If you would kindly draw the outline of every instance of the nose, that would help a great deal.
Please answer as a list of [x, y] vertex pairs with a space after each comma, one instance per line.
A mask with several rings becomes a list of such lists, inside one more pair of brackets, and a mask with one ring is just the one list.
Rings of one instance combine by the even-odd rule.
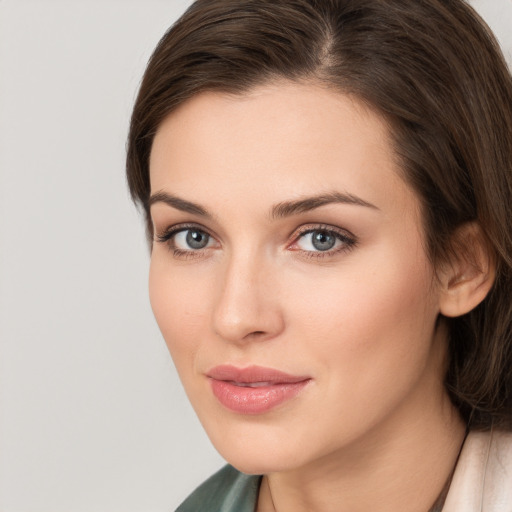
[[273, 338], [280, 334], [284, 329], [284, 318], [280, 307], [275, 275], [271, 264], [265, 264], [262, 258], [247, 254], [237, 256], [233, 255], [227, 263], [222, 277], [219, 281], [219, 292], [218, 299], [213, 311], [213, 327], [216, 334], [225, 340], [234, 343], [245, 343], [250, 340], [265, 340]]

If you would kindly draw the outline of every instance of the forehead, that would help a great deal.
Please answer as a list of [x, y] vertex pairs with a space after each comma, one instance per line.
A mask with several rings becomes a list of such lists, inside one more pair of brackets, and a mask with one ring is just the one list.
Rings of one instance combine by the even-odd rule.
[[151, 193], [166, 190], [186, 197], [193, 192], [194, 199], [203, 203], [211, 202], [214, 197], [231, 202], [235, 193], [237, 198], [257, 195], [263, 200], [278, 202], [285, 196], [300, 196], [332, 189], [357, 195], [374, 204], [392, 192], [401, 194], [406, 186], [402, 180], [390, 140], [389, 128], [384, 118], [368, 108], [356, 98], [316, 85], [281, 82], [258, 87], [243, 95], [232, 95], [216, 92], [201, 93], [184, 103], [164, 120], [156, 134], [150, 159]]
[[[300, 142], [300, 136], [305, 137], [309, 144], [350, 143], [365, 142], [359, 135], [363, 133], [370, 135], [374, 142], [384, 146], [388, 143], [389, 130], [384, 118], [369, 108], [358, 98], [312, 83], [300, 83], [284, 81], [254, 87], [243, 94], [231, 94], [213, 91], [207, 91], [194, 96], [183, 103], [165, 119], [158, 128], [152, 149], [160, 145], [162, 138], [167, 138], [164, 144], [169, 144], [171, 136], [177, 145], [193, 131], [198, 143], [203, 144], [205, 140], [214, 142], [217, 137], [227, 136], [240, 143], [244, 137], [256, 143], [270, 133], [278, 134], [281, 141]], [[343, 124], [353, 126], [347, 131], [342, 129]], [[325, 129], [319, 130], [319, 125], [323, 125]]]

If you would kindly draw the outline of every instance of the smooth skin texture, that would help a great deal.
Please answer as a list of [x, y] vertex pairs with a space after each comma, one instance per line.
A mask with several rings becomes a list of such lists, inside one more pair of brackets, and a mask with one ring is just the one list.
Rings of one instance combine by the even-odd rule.
[[[446, 327], [438, 315], [446, 307], [450, 314], [461, 314], [481, 301], [488, 290], [487, 280], [455, 280], [450, 273], [465, 274], [452, 264], [437, 279], [425, 251], [419, 199], [401, 177], [390, 142], [388, 128], [383, 119], [355, 99], [312, 83], [279, 82], [260, 86], [241, 96], [204, 92], [185, 103], [161, 124], [154, 141], [150, 162], [152, 201], [151, 216], [155, 232], [150, 266], [150, 296], [153, 310], [190, 400], [212, 442], [225, 459], [243, 472], [265, 474], [257, 511], [427, 511], [435, 501], [453, 469], [466, 430], [442, 386], [446, 362]], [[299, 395], [262, 415], [242, 415], [227, 409], [214, 397], [206, 373], [221, 363], [242, 367], [259, 365], [312, 379]]]

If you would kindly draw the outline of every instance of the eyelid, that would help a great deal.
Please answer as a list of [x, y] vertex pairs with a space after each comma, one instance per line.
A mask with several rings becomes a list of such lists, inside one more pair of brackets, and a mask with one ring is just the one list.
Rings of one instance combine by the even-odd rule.
[[290, 237], [294, 239], [294, 241], [302, 235], [316, 231], [325, 231], [340, 235], [342, 237], [355, 240], [358, 238], [347, 229], [323, 223], [317, 224], [312, 223], [303, 225], [296, 229], [294, 231]]
[[166, 227], [163, 231], [159, 231], [155, 229], [154, 242], [159, 242], [163, 243], [167, 242], [175, 235], [180, 232], [185, 231], [191, 229], [195, 229], [205, 233], [211, 237], [215, 239], [217, 238], [205, 227], [195, 223], [179, 223]]

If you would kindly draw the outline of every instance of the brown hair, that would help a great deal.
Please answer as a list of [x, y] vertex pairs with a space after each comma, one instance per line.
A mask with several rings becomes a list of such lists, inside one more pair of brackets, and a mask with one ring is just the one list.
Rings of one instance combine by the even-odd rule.
[[449, 348], [450, 358], [445, 387], [471, 428], [489, 428], [491, 424], [512, 427], [512, 259], [512, 79], [494, 37], [474, 11], [462, 0], [197, 0], [162, 38], [149, 61], [134, 108], [128, 142], [127, 173], [131, 196], [145, 208], [148, 232], [152, 234], [147, 205], [150, 193], [149, 158], [153, 139], [163, 119], [183, 102], [202, 91], [211, 90], [240, 94], [255, 86], [275, 79], [316, 80], [343, 93], [353, 94], [387, 118], [396, 150], [405, 178], [422, 200], [428, 249], [434, 265], [448, 256], [453, 232], [466, 221], [478, 221], [488, 239], [497, 267], [496, 281], [489, 295], [476, 309], [461, 317], [449, 320], [450, 332]]

